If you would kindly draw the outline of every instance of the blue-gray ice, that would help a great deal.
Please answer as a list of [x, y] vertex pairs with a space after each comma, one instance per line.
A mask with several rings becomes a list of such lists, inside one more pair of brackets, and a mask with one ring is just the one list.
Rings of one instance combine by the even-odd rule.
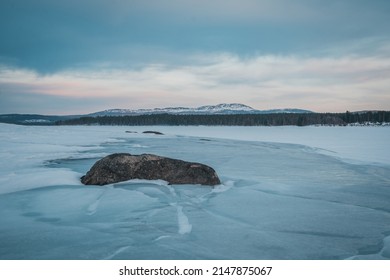
[[[29, 127], [1, 126], [1, 147], [0, 224], [0, 259], [350, 259], [390, 259], [390, 165], [346, 161], [308, 146], [284, 143], [220, 139], [211, 137], [183, 136], [171, 134], [162, 136], [124, 133], [129, 128], [75, 127]], [[136, 180], [105, 186], [83, 186], [78, 179], [98, 158], [114, 152], [151, 153], [208, 164], [216, 170], [223, 183], [215, 188], [196, 185], [168, 185], [163, 181]]]

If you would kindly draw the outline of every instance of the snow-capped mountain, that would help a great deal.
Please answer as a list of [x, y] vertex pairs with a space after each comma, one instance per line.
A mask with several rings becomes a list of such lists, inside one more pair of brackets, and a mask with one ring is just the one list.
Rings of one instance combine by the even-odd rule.
[[138, 109], [134, 110], [128, 109], [111, 109], [93, 113], [88, 116], [114, 116], [133, 115], [156, 114], [161, 114], [165, 113], [170, 114], [181, 114], [185, 115], [200, 114], [256, 114], [279, 113], [308, 113], [312, 111], [297, 109], [283, 109], [263, 110], [258, 110], [246, 105], [237, 103], [231, 103], [229, 104], [223, 103], [216, 105], [209, 105], [197, 107], [169, 107], [165, 108], [143, 109]]
[[38, 125], [45, 125], [52, 124], [58, 121], [80, 118], [80, 117], [115, 116], [123, 116], [130, 115], [128, 116], [159, 114], [186, 115], [205, 115], [220, 114], [218, 115], [227, 114], [266, 114], [289, 113], [311, 113], [311, 111], [299, 109], [282, 109], [262, 110], [258, 110], [246, 105], [237, 103], [223, 103], [216, 105], [209, 105], [191, 108], [192, 107], [172, 107], [148, 109], [138, 109], [134, 110], [128, 109], [111, 109], [84, 115], [71, 115], [59, 116], [43, 115], [21, 114], [10, 114], [0, 115], [0, 123], [8, 123]]
[[238, 112], [248, 112], [257, 111], [257, 110], [249, 106], [243, 104], [235, 103], [228, 104], [222, 103], [224, 104], [213, 105], [209, 105], [203, 106], [196, 108], [197, 111], [202, 112], [204, 111], [208, 113], [213, 113], [211, 112], [218, 113], [227, 111]]

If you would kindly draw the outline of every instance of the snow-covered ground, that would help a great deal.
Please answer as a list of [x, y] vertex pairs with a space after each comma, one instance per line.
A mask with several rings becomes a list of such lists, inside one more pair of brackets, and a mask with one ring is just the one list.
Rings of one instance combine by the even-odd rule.
[[[125, 127], [71, 126], [67, 127], [21, 126], [0, 124], [0, 259], [346, 259], [390, 259], [390, 127]], [[136, 180], [103, 187], [82, 185], [79, 179], [97, 159], [114, 152], [149, 153], [205, 163], [217, 170], [223, 184], [214, 188], [194, 185], [170, 186], [164, 182]], [[145, 130], [158, 130], [166, 135], [141, 134]], [[140, 133], [125, 133], [133, 130]]]

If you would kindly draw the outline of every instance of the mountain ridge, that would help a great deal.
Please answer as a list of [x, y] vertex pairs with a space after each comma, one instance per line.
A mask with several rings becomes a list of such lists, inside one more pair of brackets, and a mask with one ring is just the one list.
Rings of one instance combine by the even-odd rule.
[[278, 125], [296, 125], [300, 126], [309, 125], [390, 125], [390, 111], [377, 110], [371, 111], [363, 111], [339, 113], [316, 113], [308, 110], [287, 108], [283, 109], [258, 110], [246, 105], [237, 103], [223, 103], [215, 105], [207, 105], [193, 108], [187, 107], [174, 107], [132, 110], [128, 109], [110, 109], [89, 114], [75, 115], [49, 115], [27, 114], [0, 114], [0, 123], [27, 125], [81, 125], [85, 124], [118, 125], [247, 125], [265, 125], [269, 126]]
[[297, 113], [313, 113], [312, 111], [300, 109], [293, 109], [289, 108], [283, 109], [259, 110], [240, 103], [221, 103], [216, 105], [205, 105], [197, 107], [171, 107], [148, 109], [109, 109], [92, 113], [73, 115], [53, 115], [31, 114], [0, 114], [0, 123], [20, 124], [31, 125], [50, 125], [55, 123], [61, 121], [86, 117], [92, 117], [131, 116], [154, 115], [160, 114], [181, 115], [231, 115], [254, 114], [260, 114]]
[[97, 116], [120, 116], [133, 115], [156, 114], [177, 114], [181, 115], [202, 114], [257, 114], [282, 113], [312, 113], [312, 111], [302, 109], [290, 108], [281, 109], [261, 110], [255, 109], [249, 106], [243, 104], [237, 103], [223, 103], [215, 105], [206, 105], [198, 107], [168, 107], [164, 108], [144, 109], [109, 109], [102, 111], [92, 113], [87, 115], [92, 117]]

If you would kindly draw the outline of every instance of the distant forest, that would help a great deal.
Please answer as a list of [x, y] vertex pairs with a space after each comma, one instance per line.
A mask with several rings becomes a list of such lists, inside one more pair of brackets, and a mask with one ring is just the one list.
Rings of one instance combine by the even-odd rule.
[[56, 125], [111, 125], [136, 126], [159, 125], [199, 125], [222, 126], [276, 126], [291, 125], [296, 126], [319, 125], [336, 125], [341, 126], [351, 124], [379, 124], [390, 123], [390, 111], [375, 111], [353, 112], [347, 112], [343, 113], [287, 113], [265, 114], [240, 114], [218, 115], [184, 115], [162, 114], [157, 114], [130, 116], [111, 116], [83, 117], [74, 119], [62, 120], [55, 122]]

